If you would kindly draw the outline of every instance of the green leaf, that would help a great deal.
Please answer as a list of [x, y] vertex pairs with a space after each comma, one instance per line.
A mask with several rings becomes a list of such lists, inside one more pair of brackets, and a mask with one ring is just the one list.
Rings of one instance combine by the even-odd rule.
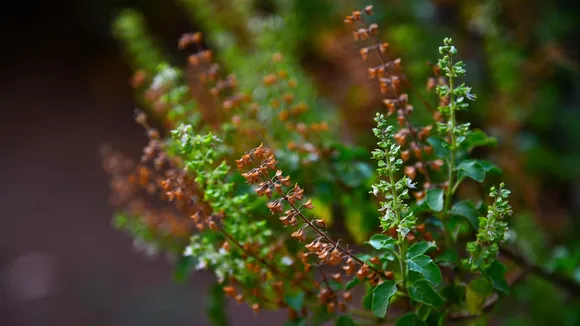
[[489, 161], [485, 160], [479, 160], [480, 165], [482, 166], [486, 173], [487, 173], [491, 172], [500, 174], [503, 173], [502, 169], [501, 169], [497, 166]]
[[434, 308], [437, 308], [444, 304], [445, 302], [444, 298], [438, 293], [428, 281], [424, 280], [419, 280], [411, 285], [408, 290], [410, 298], [416, 301], [430, 306]]
[[467, 176], [481, 183], [484, 181], [486, 173], [484, 169], [481, 165], [477, 160], [465, 160], [460, 163], [455, 169], [459, 171], [458, 175], [460, 180], [466, 176]]
[[436, 264], [449, 265], [455, 265], [458, 263], [459, 259], [458, 255], [456, 251], [452, 249], [447, 249], [447, 250], [438, 256], [435, 260]]
[[437, 157], [444, 158], [446, 158], [450, 156], [449, 144], [442, 138], [440, 137], [428, 137], [427, 141], [433, 148]]
[[361, 282], [359, 278], [358, 277], [354, 277], [353, 279], [346, 284], [345, 290], [347, 291], [353, 288]]
[[488, 280], [482, 277], [480, 277], [471, 282], [466, 289], [466, 302], [468, 311], [472, 314], [478, 315], [482, 313], [482, 308], [484, 304], [485, 300], [492, 292], [492, 287]]
[[426, 199], [427, 204], [432, 211], [438, 212], [442, 211], [444, 202], [443, 196], [444, 194], [443, 189], [438, 188], [435, 188], [427, 190]]
[[372, 293], [372, 310], [375, 316], [382, 318], [386, 315], [390, 300], [397, 290], [395, 281], [387, 281], [375, 287]]
[[329, 313], [327, 309], [326, 305], [320, 305], [314, 309], [314, 313], [308, 324], [309, 326], [313, 326], [326, 325], [330, 320], [334, 319], [334, 314]]
[[415, 314], [423, 321], [427, 319], [433, 309], [430, 307], [426, 305], [419, 305], [415, 310]]
[[418, 281], [423, 280], [424, 280], [424, 276], [421, 273], [410, 270], [409, 269], [407, 275], [408, 283], [411, 284], [412, 284]]
[[304, 299], [305, 296], [303, 292], [300, 292], [295, 295], [291, 296], [285, 296], [285, 300], [289, 307], [295, 310], [296, 311], [301, 311], [303, 305]]
[[373, 298], [372, 292], [371, 292], [362, 297], [362, 307], [366, 310], [371, 310], [372, 308], [372, 296]]
[[422, 241], [423, 242], [418, 242], [411, 246], [408, 251], [406, 255], [407, 260], [408, 259], [413, 259], [413, 258], [424, 254], [431, 249], [436, 248], [436, 247], [435, 243]]
[[397, 241], [393, 238], [389, 236], [382, 234], [376, 234], [372, 236], [368, 242], [372, 247], [378, 250], [380, 250], [385, 249], [390, 251], [394, 250]]
[[486, 269], [484, 274], [491, 282], [494, 288], [501, 293], [505, 295], [509, 293], [509, 286], [506, 281], [505, 276], [507, 269], [500, 261], [496, 260]]
[[474, 291], [469, 287], [467, 287], [466, 290], [466, 301], [467, 309], [469, 313], [474, 315], [478, 315], [482, 313], [482, 307], [484, 303], [485, 297], [481, 297], [478, 293]]
[[396, 326], [426, 326], [426, 325], [415, 313], [411, 312], [399, 318], [396, 322]]
[[489, 137], [484, 131], [480, 130], [474, 130], [468, 134], [465, 140], [462, 145], [466, 148], [467, 151], [471, 151], [476, 147], [486, 146], [490, 145], [495, 146], [497, 145], [497, 141], [495, 137]]
[[190, 256], [180, 256], [174, 266], [173, 271], [173, 279], [177, 282], [181, 282], [185, 281], [187, 277], [192, 271], [195, 264], [195, 259]]
[[452, 304], [459, 304], [465, 300], [466, 289], [465, 285], [454, 284], [450, 284], [446, 286], [441, 290], [441, 292], [442, 296], [448, 301]]
[[407, 261], [408, 267], [409, 269], [420, 273], [424, 276], [426, 280], [430, 282], [434, 285], [438, 285], [442, 280], [442, 276], [441, 272], [439, 268], [432, 260], [429, 256], [423, 255], [419, 255]]
[[478, 230], [479, 224], [478, 217], [479, 215], [474, 205], [471, 201], [462, 201], [455, 204], [450, 211], [451, 215], [455, 215], [465, 217], [472, 227], [476, 230]]
[[229, 324], [226, 311], [227, 303], [223, 290], [223, 287], [219, 284], [214, 284], [209, 288], [209, 292], [206, 303], [206, 309], [208, 317], [212, 325], [217, 326], [226, 326]]
[[338, 326], [355, 326], [357, 325], [351, 317], [347, 315], [341, 315], [336, 321], [335, 325]]

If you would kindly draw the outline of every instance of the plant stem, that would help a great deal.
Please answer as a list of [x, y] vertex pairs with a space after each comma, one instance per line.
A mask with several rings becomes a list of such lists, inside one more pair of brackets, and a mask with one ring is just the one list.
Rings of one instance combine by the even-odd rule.
[[[297, 282], [294, 278], [286, 274], [279, 270], [276, 266], [271, 264], [263, 258], [254, 253], [250, 250], [246, 250], [243, 245], [236, 240], [232, 235], [228, 233], [225, 229], [222, 228], [217, 231], [236, 246], [243, 252], [249, 256], [253, 258], [261, 264], [274, 275], [278, 275], [282, 278], [289, 280], [293, 284], [299, 287], [307, 294], [311, 294], [314, 292], [312, 290], [305, 287], [301, 282]], [[205, 215], [193, 198], [186, 190], [177, 180], [176, 178], [171, 179], [183, 190], [183, 192], [188, 198], [193, 207], [203, 216]]]
[[[383, 54], [379, 48], [380, 44], [382, 43], [376, 35], [371, 35], [374, 44], [373, 49], [374, 51], [381, 61], [381, 66], [385, 67], [385, 73], [388, 78], [392, 78], [393, 75], [396, 75], [396, 72], [392, 73], [389, 70], [390, 57], [385, 53], [384, 57]], [[416, 144], [419, 144], [418, 131], [412, 125], [406, 109], [400, 106], [399, 102], [397, 100], [397, 106], [402, 110], [405, 121], [406, 128], [408, 129], [411, 136]], [[431, 180], [427, 164], [424, 160], [425, 154], [424, 147], [420, 146], [421, 156], [416, 158], [418, 161], [423, 163], [426, 168], [425, 169], [423, 174], [425, 179], [425, 183], [431, 184]], [[420, 99], [426, 106], [429, 111], [433, 112], [434, 110], [426, 100], [422, 98], [419, 92], [416, 92]], [[391, 91], [393, 92], [394, 98], [399, 99], [399, 94], [395, 85], [392, 85]], [[362, 15], [360, 21], [364, 28], [368, 28]], [[411, 85], [403, 75], [400, 79], [404, 80], [412, 89]], [[379, 81], [377, 77], [377, 84]]]
[[453, 184], [454, 180], [456, 142], [456, 138], [454, 132], [456, 126], [455, 107], [455, 100], [453, 92], [454, 88], [453, 71], [453, 62], [450, 56], [449, 63], [449, 120], [448, 124], [450, 129], [449, 131], [450, 145], [450, 157], [448, 163], [448, 184], [445, 196], [444, 207], [442, 218], [445, 230], [444, 231], [446, 244], [449, 249], [452, 245], [451, 233], [446, 223], [446, 221], [451, 202], [456, 188]]
[[[394, 210], [396, 221], [399, 226], [401, 222], [401, 215], [399, 209], [400, 205], [396, 190], [396, 183], [394, 177], [392, 162], [387, 154], [385, 161], [387, 161], [387, 164], [389, 172], [389, 178], [392, 201], [398, 206]], [[406, 259], [406, 239], [401, 235], [398, 231], [399, 251], [399, 257], [401, 277], [402, 277], [403, 290], [406, 291], [407, 268]]]
[[[382, 278], [387, 280], [387, 277], [384, 272], [376, 268], [371, 265], [366, 264], [364, 261], [357, 257], [348, 250], [339, 245], [336, 241], [332, 240], [325, 232], [320, 229], [309, 220], [290, 200], [286, 194], [282, 193], [281, 196], [292, 208], [297, 215], [313, 230], [321, 237], [334, 246], [338, 250], [347, 256], [351, 258], [357, 262], [362, 265], [366, 265], [374, 272]], [[269, 186], [273, 187], [273, 183], [270, 178], [266, 172], [260, 172], [260, 174], [269, 185]], [[259, 167], [260, 165], [251, 153], [247, 152], [254, 164]]]

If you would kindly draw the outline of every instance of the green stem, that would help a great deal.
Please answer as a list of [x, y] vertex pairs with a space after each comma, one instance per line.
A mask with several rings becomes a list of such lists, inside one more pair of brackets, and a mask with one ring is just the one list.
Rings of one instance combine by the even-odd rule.
[[456, 187], [454, 184], [454, 175], [456, 155], [456, 138], [454, 132], [456, 126], [455, 107], [455, 101], [453, 92], [454, 88], [453, 71], [453, 62], [451, 58], [449, 60], [449, 116], [450, 128], [449, 132], [450, 144], [450, 157], [448, 163], [448, 184], [445, 199], [444, 209], [442, 214], [442, 218], [445, 230], [444, 232], [446, 244], [448, 248], [452, 247], [452, 242], [451, 233], [446, 222], [450, 206]]
[[[386, 159], [389, 172], [389, 178], [392, 200], [397, 207], [392, 207], [395, 214], [397, 225], [400, 225], [401, 221], [401, 216], [399, 211], [400, 207], [396, 190], [396, 185], [392, 163], [389, 156], [386, 154]], [[403, 290], [406, 291], [407, 269], [406, 258], [405, 260], [406, 255], [407, 247], [406, 249], [407, 244], [403, 236], [398, 232], [399, 250], [399, 257], [401, 276], [402, 278]]]

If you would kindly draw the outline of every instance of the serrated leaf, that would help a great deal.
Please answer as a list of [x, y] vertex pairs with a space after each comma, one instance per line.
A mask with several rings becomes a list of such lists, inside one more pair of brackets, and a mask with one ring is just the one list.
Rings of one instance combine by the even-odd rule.
[[508, 269], [500, 261], [496, 260], [486, 270], [484, 274], [491, 282], [494, 288], [501, 293], [505, 295], [509, 293], [509, 286], [505, 278], [505, 275]]
[[426, 199], [427, 204], [431, 210], [436, 211], [434, 212], [439, 212], [443, 210], [444, 198], [443, 200], [444, 193], [442, 189], [438, 188], [434, 188], [427, 190]]
[[486, 173], [484, 169], [481, 165], [477, 160], [465, 160], [460, 163], [455, 169], [459, 171], [458, 175], [460, 179], [466, 176], [471, 178], [480, 183], [484, 181]]
[[477, 231], [479, 226], [478, 217], [479, 215], [473, 203], [469, 201], [462, 201], [454, 204], [449, 214], [465, 217], [472, 227]]
[[394, 250], [397, 241], [393, 238], [384, 234], [376, 234], [372, 236], [368, 242], [372, 247], [378, 250], [387, 250], [391, 251]]
[[431, 249], [436, 248], [436, 246], [434, 243], [430, 242], [421, 241], [414, 244], [410, 247], [406, 255], [407, 260], [408, 259], [413, 259], [413, 258], [424, 254]]
[[351, 317], [346, 315], [342, 315], [344, 316], [340, 316], [336, 321], [335, 325], [338, 326], [355, 326], [357, 325]]
[[301, 311], [303, 305], [304, 299], [305, 296], [303, 292], [300, 292], [296, 294], [291, 296], [285, 296], [285, 300], [289, 307], [295, 310], [296, 311]]
[[372, 303], [371, 307], [374, 315], [380, 318], [385, 317], [390, 301], [390, 300], [397, 290], [396, 287], [396, 282], [391, 280], [392, 281], [386, 281], [373, 289], [372, 296]]
[[434, 285], [438, 285], [442, 280], [442, 276], [441, 272], [439, 268], [432, 260], [429, 256], [423, 255], [419, 255], [407, 261], [408, 267], [409, 269], [420, 273], [424, 276], [426, 280], [430, 282]]
[[445, 302], [444, 298], [438, 293], [428, 281], [424, 280], [419, 280], [411, 285], [408, 290], [409, 294], [412, 299], [416, 301], [430, 306], [434, 308], [437, 308], [444, 304]]
[[353, 279], [346, 284], [345, 290], [347, 291], [353, 288], [361, 282], [359, 278], [358, 277], [354, 277]]
[[425, 322], [422, 321], [415, 313], [411, 312], [399, 318], [396, 322], [396, 326], [426, 326]]

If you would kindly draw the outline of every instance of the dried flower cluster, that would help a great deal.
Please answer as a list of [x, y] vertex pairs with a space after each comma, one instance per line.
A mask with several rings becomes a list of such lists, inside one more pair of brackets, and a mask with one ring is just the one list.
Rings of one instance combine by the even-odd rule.
[[[345, 18], [345, 23], [354, 26], [362, 26], [353, 32], [354, 40], [366, 41], [369, 45], [362, 47], [359, 52], [364, 62], [371, 61], [377, 64], [367, 68], [369, 79], [376, 81], [381, 94], [385, 97], [382, 101], [386, 108], [388, 116], [395, 115], [400, 127], [394, 135], [394, 140], [403, 149], [400, 156], [405, 164], [404, 173], [412, 180], [416, 180], [420, 174], [425, 182], [420, 182], [422, 189], [416, 188], [411, 192], [417, 200], [423, 200], [425, 196], [425, 191], [433, 187], [430, 175], [430, 170], [436, 172], [440, 170], [444, 162], [433, 157], [433, 147], [427, 143], [427, 139], [432, 133], [433, 126], [429, 125], [420, 127], [413, 126], [410, 118], [414, 108], [409, 101], [409, 95], [402, 91], [402, 83], [406, 83], [406, 77], [402, 74], [400, 58], [391, 59], [389, 52], [389, 44], [380, 41], [377, 36], [380, 27], [376, 24], [367, 24], [364, 19], [373, 15], [372, 6], [368, 6], [362, 11], [353, 11], [352, 15]], [[439, 119], [439, 113], [434, 113], [435, 120]]]
[[[289, 176], [284, 176], [282, 171], [276, 168], [277, 161], [271, 150], [261, 145], [243, 155], [236, 163], [240, 169], [249, 166], [256, 166], [242, 174], [248, 183], [256, 185], [255, 191], [259, 197], [266, 196], [270, 201], [266, 204], [273, 215], [279, 215], [279, 219], [285, 227], [294, 227], [291, 237], [302, 243], [306, 243], [305, 247], [306, 251], [300, 256], [306, 272], [312, 269], [308, 256], [317, 256], [317, 265], [340, 266], [347, 276], [355, 275], [361, 281], [369, 280], [370, 283], [376, 285], [387, 279], [394, 277], [392, 272], [382, 270], [382, 262], [376, 257], [366, 262], [360, 259], [349, 250], [341, 246], [338, 241], [331, 239], [324, 230], [327, 226], [323, 219], [306, 217], [304, 211], [313, 209], [314, 207], [310, 199], [306, 200], [304, 196], [304, 190], [297, 184], [292, 185]], [[333, 312], [337, 304], [344, 312], [347, 303], [338, 300], [334, 290], [328, 284], [318, 295], [321, 301], [326, 303], [328, 312]], [[341, 282], [341, 273], [332, 274], [333, 281]], [[343, 293], [342, 298], [347, 301], [352, 297], [349, 291]], [[312, 235], [313, 239], [309, 237], [308, 232]]]

